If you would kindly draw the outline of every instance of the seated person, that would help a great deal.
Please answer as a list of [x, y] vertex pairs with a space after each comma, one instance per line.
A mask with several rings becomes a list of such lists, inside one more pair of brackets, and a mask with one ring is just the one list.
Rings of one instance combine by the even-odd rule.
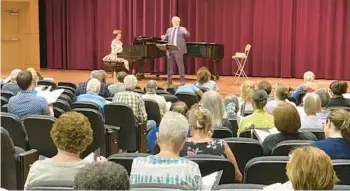
[[33, 115], [49, 115], [54, 116], [53, 107], [48, 105], [47, 100], [46, 102], [45, 98], [34, 95], [33, 91], [32, 91], [35, 84], [35, 83], [32, 78], [32, 74], [27, 70], [22, 70], [24, 71], [19, 72], [16, 79], [18, 85], [21, 90], [21, 91], [16, 94], [18, 95], [12, 96], [9, 100], [8, 105], [8, 109], [9, 113], [12, 113], [18, 116], [22, 120], [28, 116]]
[[90, 79], [87, 85], [87, 92], [84, 94], [82, 94], [77, 97], [77, 101], [81, 101], [88, 102], [96, 103], [99, 107], [100, 111], [103, 113], [106, 102], [105, 98], [102, 97], [98, 95], [99, 91], [100, 93], [101, 83], [98, 79]]
[[[300, 94], [304, 92], [308, 93], [313, 92], [317, 89], [318, 85], [315, 82], [315, 76], [313, 72], [309, 71], [308, 71], [304, 73], [304, 83], [296, 88], [291, 96], [296, 100], [298, 100]], [[302, 103], [297, 103], [298, 105]]]
[[327, 89], [319, 89], [314, 92], [320, 97], [321, 103], [321, 112], [317, 113], [316, 115], [321, 119], [323, 124], [326, 122], [327, 115], [329, 114], [329, 110], [327, 108], [326, 110], [326, 105], [329, 103], [330, 99], [330, 95]]
[[108, 88], [109, 92], [113, 97], [116, 93], [121, 92], [126, 90], [126, 89], [124, 85], [124, 79], [127, 75], [128, 74], [124, 71], [120, 71], [120, 73], [119, 71], [116, 75], [115, 71], [113, 75], [114, 77], [114, 84], [109, 85]]
[[301, 123], [299, 114], [295, 107], [290, 104], [285, 103], [278, 106], [273, 112], [274, 122], [275, 126], [280, 133], [270, 135], [265, 138], [262, 144], [263, 149], [265, 155], [270, 155], [274, 147], [279, 143], [283, 141], [290, 140], [310, 140], [317, 141], [316, 137], [313, 133], [309, 132], [299, 132], [300, 127]]
[[287, 98], [289, 94], [289, 89], [287, 87], [280, 85], [281, 86], [277, 86], [275, 92], [275, 99], [268, 102], [265, 108], [264, 109], [267, 113], [272, 114], [272, 111], [282, 103], [288, 103], [293, 105], [294, 107], [295, 105], [294, 103], [289, 101]]
[[332, 97], [326, 107], [350, 107], [350, 100], [346, 98], [343, 97], [343, 94], [347, 93], [348, 84], [344, 81], [335, 81], [331, 83], [330, 88], [332, 96]]
[[220, 91], [215, 81], [211, 80], [211, 74], [207, 67], [201, 67], [197, 72], [197, 79], [198, 81], [194, 83], [195, 86], [201, 89], [210, 90]]
[[186, 140], [186, 137], [189, 127], [187, 120], [184, 116], [178, 113], [169, 111], [164, 115], [160, 124], [159, 131], [157, 135], [160, 151], [157, 155], [153, 155], [145, 157], [139, 157], [133, 160], [130, 176], [130, 184], [151, 183], [161, 183], [178, 185], [191, 190], [197, 190], [201, 188], [203, 184], [199, 167], [196, 163], [184, 158], [179, 157], [179, 153]]
[[223, 101], [221, 96], [218, 92], [213, 90], [210, 90], [203, 94], [203, 95], [200, 102], [202, 106], [210, 111], [212, 115], [213, 128], [215, 129], [216, 128], [224, 127], [228, 129], [231, 129], [231, 124], [230, 122], [225, 115], [225, 109]]
[[259, 89], [261, 89], [265, 90], [268, 95], [268, 101], [275, 99], [273, 98], [274, 97], [270, 95], [272, 91], [272, 86], [270, 82], [265, 80], [261, 81], [260, 81], [257, 87]]
[[284, 191], [303, 190], [332, 190], [335, 184], [339, 181], [333, 168], [331, 159], [325, 152], [317, 148], [309, 146], [297, 148], [291, 152], [291, 157], [287, 164], [286, 169], [286, 174], [289, 180], [289, 181], [283, 184], [279, 183], [268, 186], [263, 189], [267, 191], [278, 190]]
[[33, 86], [32, 90], [35, 95], [37, 95], [37, 90], [34, 89], [36, 88], [39, 81], [40, 80], [42, 80], [43, 79], [41, 75], [39, 75], [39, 73], [33, 68], [27, 68], [27, 72], [28, 70], [32, 75], [33, 82]]
[[100, 90], [99, 95], [105, 98], [110, 96], [110, 94], [108, 90], [108, 86], [106, 83], [107, 73], [103, 70], [93, 70], [90, 75], [90, 78], [88, 81], [84, 82], [79, 83], [75, 93], [76, 96], [78, 96], [87, 92], [86, 88], [87, 86], [87, 84], [90, 79], [98, 79], [101, 83], [101, 87]]
[[303, 116], [302, 120], [301, 118], [301, 128], [309, 128], [322, 129], [323, 127], [321, 118], [318, 115], [317, 117], [317, 113], [321, 112], [321, 102], [320, 98], [317, 94], [313, 93], [309, 93], [304, 96], [303, 101], [304, 105], [304, 109], [306, 116]]
[[[92, 143], [93, 137], [93, 133], [88, 118], [81, 114], [76, 112], [68, 112], [61, 115], [55, 122], [50, 132], [50, 135], [57, 149], [57, 153], [54, 157], [36, 161], [30, 168], [24, 188], [28, 189], [31, 185], [41, 181], [51, 181], [55, 180], [60, 181], [73, 181], [74, 177], [78, 170], [90, 162], [80, 159], [80, 154]], [[98, 158], [99, 161], [106, 161], [105, 157]]]
[[268, 99], [267, 93], [263, 90], [259, 89], [255, 91], [254, 92], [252, 98], [254, 111], [252, 115], [247, 116], [242, 119], [241, 120], [239, 128], [237, 132], [237, 137], [239, 137], [241, 133], [242, 133], [248, 130], [253, 124], [255, 128], [271, 128], [275, 126], [273, 116], [269, 114], [264, 111], [264, 108], [267, 102], [267, 97]]
[[255, 90], [255, 86], [254, 82], [247, 80], [248, 81], [244, 81], [240, 88], [240, 97], [238, 98], [240, 111], [239, 109], [238, 117], [239, 116], [244, 116], [244, 112], [246, 111], [249, 112], [253, 112], [252, 97], [253, 93]]
[[170, 112], [171, 111], [177, 112], [181, 114], [187, 118], [188, 108], [185, 102], [181, 101], [176, 101], [178, 102], [173, 103], [170, 108]]
[[199, 154], [207, 154], [225, 157], [232, 163], [235, 169], [235, 178], [234, 176], [236, 182], [242, 182], [242, 175], [237, 164], [235, 157], [227, 143], [221, 139], [216, 139], [210, 138], [214, 130], [212, 122], [212, 115], [210, 111], [206, 109], [202, 106], [197, 103], [190, 111], [188, 120], [192, 135], [193, 136], [187, 139], [181, 151], [180, 152], [180, 156], [191, 156]]
[[168, 110], [166, 101], [164, 97], [156, 94], [156, 92], [158, 85], [156, 81], [155, 80], [151, 80], [149, 81], [148, 81], [145, 88], [146, 88], [146, 94], [142, 95], [143, 99], [149, 99], [154, 101], [158, 103], [159, 108], [161, 116], [163, 116]]
[[16, 81], [16, 80], [18, 73], [22, 70], [17, 69], [13, 69], [15, 70], [12, 70], [10, 76], [10, 80], [9, 82], [4, 84], [1, 89], [3, 91], [7, 91], [12, 92], [15, 96], [18, 92], [22, 91], [21, 90], [18, 85]]
[[95, 163], [88, 164], [83, 167], [79, 169], [74, 178], [74, 190], [129, 190], [130, 188], [129, 176], [125, 168], [119, 164], [113, 162]]
[[324, 130], [326, 139], [318, 141], [313, 143], [313, 146], [315, 146], [326, 152], [332, 160], [335, 159], [350, 159], [350, 113], [345, 110], [340, 109], [338, 110], [334, 110], [329, 113], [327, 120], [324, 126]]
[[240, 119], [238, 115], [239, 107], [239, 102], [237, 97], [235, 96], [230, 94], [225, 97], [224, 102], [227, 117], [230, 121], [230, 119], [237, 119], [237, 123], [238, 121], [239, 123]]

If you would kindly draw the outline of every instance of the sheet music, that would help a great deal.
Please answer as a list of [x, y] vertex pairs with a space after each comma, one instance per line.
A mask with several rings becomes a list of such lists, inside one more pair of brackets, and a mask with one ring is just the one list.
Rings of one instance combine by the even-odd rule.
[[172, 105], [172, 103], [170, 102], [166, 102], [167, 108], [169, 112], [170, 110], [170, 109]]
[[49, 104], [55, 103], [59, 97], [64, 91], [64, 89], [59, 89], [52, 91], [48, 91], [52, 88], [48, 88], [47, 90], [43, 91], [38, 91], [37, 96], [40, 96], [45, 98], [45, 99], [48, 103]]
[[203, 183], [202, 190], [208, 191], [212, 190], [213, 187], [218, 185], [220, 181], [222, 173], [224, 172], [222, 171], [217, 171], [219, 172], [215, 172], [204, 177], [202, 177], [202, 178]]
[[262, 143], [265, 139], [268, 136], [272, 134], [276, 134], [280, 132], [275, 128], [270, 128], [272, 129], [261, 130], [263, 129], [254, 129], [255, 134], [257, 137], [260, 143]]

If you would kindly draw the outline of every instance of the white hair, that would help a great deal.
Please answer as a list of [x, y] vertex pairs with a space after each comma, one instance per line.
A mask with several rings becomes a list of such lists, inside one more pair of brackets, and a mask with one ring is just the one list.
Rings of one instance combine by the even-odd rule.
[[181, 21], [181, 20], [178, 16], [174, 16], [173, 18], [172, 16], [172, 22], [175, 21]]
[[19, 72], [21, 72], [21, 70], [19, 69], [15, 69], [11, 71], [10, 76], [10, 81], [12, 82], [16, 82], [16, 79]]
[[88, 91], [92, 91], [93, 92], [98, 93], [99, 89], [101, 85], [101, 83], [98, 79], [94, 78], [93, 78], [89, 80], [87, 86], [86, 90]]
[[222, 120], [225, 115], [225, 107], [222, 99], [220, 94], [216, 91], [212, 90], [210, 90], [203, 94], [203, 95], [201, 99], [201, 103], [203, 107], [210, 111], [212, 115], [212, 118], [213, 126], [221, 126], [222, 124]]
[[159, 130], [159, 134], [158, 132], [160, 142], [172, 145], [179, 145], [184, 142], [185, 138], [186, 139], [189, 127], [189, 125], [187, 119], [181, 114], [177, 112], [170, 111], [166, 113], [165, 113], [160, 123]]
[[321, 100], [319, 96], [315, 93], [307, 93], [303, 98], [303, 100], [304, 110], [307, 115], [314, 115], [319, 112], [320, 112], [322, 108], [321, 107]]
[[309, 71], [308, 71], [304, 73], [304, 77], [303, 77], [305, 82], [313, 82], [315, 80], [315, 76], [313, 72]]
[[147, 93], [156, 93], [157, 87], [157, 82], [155, 80], [151, 80], [149, 81], [148, 81], [146, 85], [146, 89]]
[[127, 75], [124, 79], [124, 84], [127, 90], [128, 89], [134, 89], [136, 86], [138, 82], [137, 78], [133, 75]]

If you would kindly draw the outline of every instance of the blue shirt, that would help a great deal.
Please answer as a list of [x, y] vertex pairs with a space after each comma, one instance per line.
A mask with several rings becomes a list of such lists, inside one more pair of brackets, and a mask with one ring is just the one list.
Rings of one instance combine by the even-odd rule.
[[[76, 96], [78, 96], [82, 94], [85, 94], [87, 91], [87, 87], [88, 81], [86, 82], [79, 83], [75, 93]], [[108, 85], [103, 83], [101, 83], [101, 85], [99, 95], [106, 98], [110, 96], [109, 90], [108, 89]]]
[[50, 115], [50, 110], [47, 101], [42, 97], [34, 95], [32, 91], [20, 91], [18, 94], [10, 98], [8, 105], [8, 109], [9, 113], [12, 113], [16, 115], [23, 120], [25, 118], [30, 115]]
[[350, 141], [348, 141], [342, 138], [326, 138], [328, 139], [321, 140], [313, 143], [313, 146], [317, 147], [322, 150], [326, 152], [330, 157], [332, 160], [335, 159], [350, 159]]
[[99, 107], [100, 111], [103, 112], [105, 104], [106, 104], [106, 100], [102, 97], [100, 96], [96, 93], [89, 91], [87, 93], [80, 95], [77, 97], [77, 101], [83, 101], [96, 103]]
[[177, 89], [176, 93], [180, 93], [185, 92], [192, 93], [196, 94], [196, 90], [195, 92], [196, 88], [195, 85], [191, 84], [184, 84], [186, 85], [179, 86]]

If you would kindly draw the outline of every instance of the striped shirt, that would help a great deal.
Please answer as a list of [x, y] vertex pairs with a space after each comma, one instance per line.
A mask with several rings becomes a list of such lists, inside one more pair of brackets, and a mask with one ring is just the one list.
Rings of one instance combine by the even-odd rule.
[[116, 94], [115, 95], [112, 102], [115, 103], [121, 104], [125, 104], [131, 107], [138, 122], [146, 122], [147, 120], [147, 115], [145, 107], [145, 104], [141, 94], [136, 93], [131, 91], [123, 91], [125, 92], [120, 92]]

